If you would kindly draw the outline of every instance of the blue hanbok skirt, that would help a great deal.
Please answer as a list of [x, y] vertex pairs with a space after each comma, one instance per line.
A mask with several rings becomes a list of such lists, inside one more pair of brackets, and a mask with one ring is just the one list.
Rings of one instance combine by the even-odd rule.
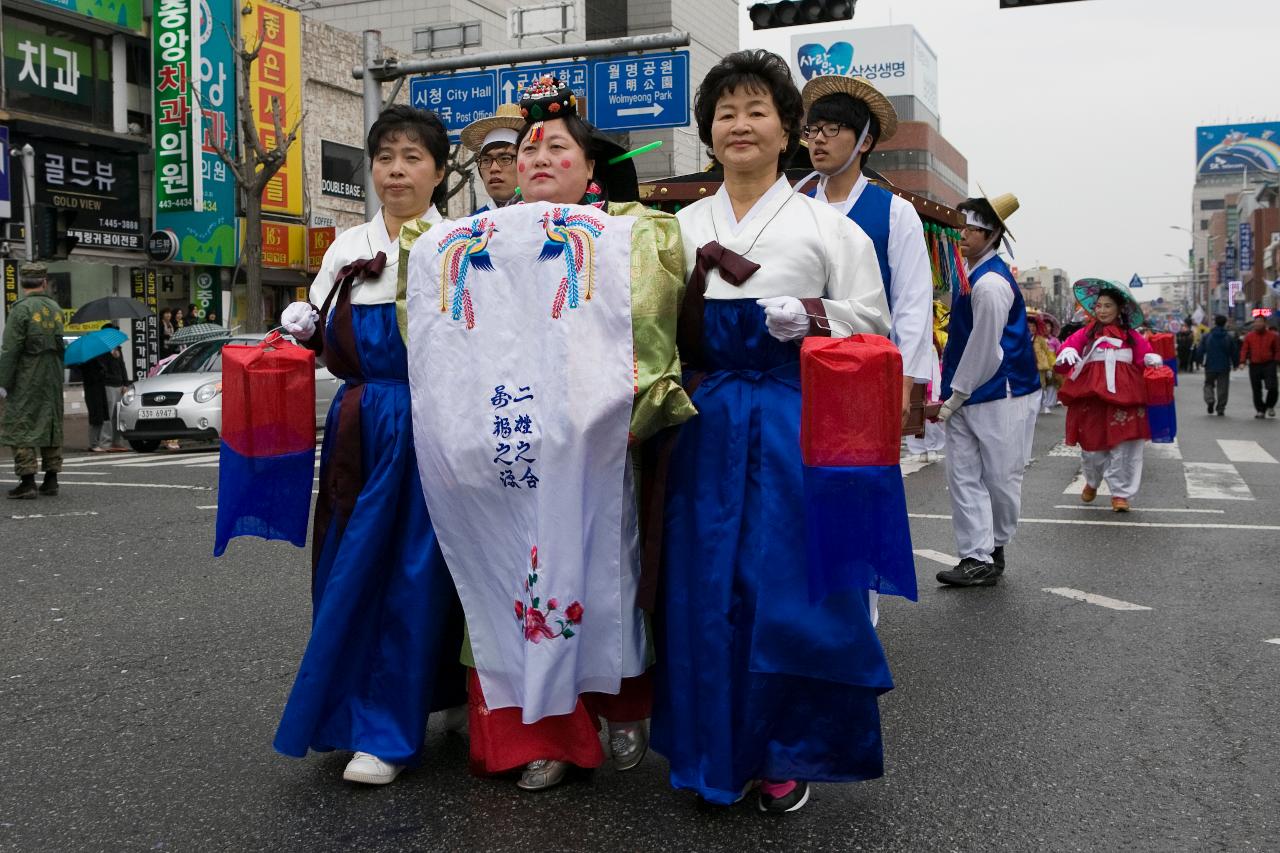
[[[350, 316], [361, 376], [347, 376], [330, 409], [321, 456], [322, 479], [341, 453], [359, 453], [361, 486], [349, 518], [338, 513], [312, 535], [322, 541], [314, 566], [312, 632], [275, 738], [274, 747], [283, 754], [302, 758], [308, 749], [365, 751], [395, 764], [414, 764], [420, 757], [430, 711], [465, 703], [465, 674], [458, 661], [462, 634], [460, 605], [429, 517], [418, 474], [411, 429], [407, 355], [398, 330], [394, 304], [352, 306]], [[344, 400], [360, 385], [358, 447], [345, 446], [339, 439], [338, 417]], [[330, 322], [325, 348], [336, 344]]]

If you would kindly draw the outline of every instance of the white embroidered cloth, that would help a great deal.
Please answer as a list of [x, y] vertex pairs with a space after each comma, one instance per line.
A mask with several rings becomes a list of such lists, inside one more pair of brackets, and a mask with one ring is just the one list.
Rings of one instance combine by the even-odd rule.
[[634, 608], [621, 587], [628, 429], [634, 390], [630, 289], [631, 217], [611, 217], [592, 207], [538, 203], [519, 205], [436, 226], [413, 245], [407, 271], [409, 365], [415, 445], [424, 492], [435, 529], [465, 609], [473, 654], [488, 707], [521, 707], [524, 722], [572, 712], [581, 692], [618, 692], [625, 661], [643, 657], [643, 630], [624, 631], [623, 607]]

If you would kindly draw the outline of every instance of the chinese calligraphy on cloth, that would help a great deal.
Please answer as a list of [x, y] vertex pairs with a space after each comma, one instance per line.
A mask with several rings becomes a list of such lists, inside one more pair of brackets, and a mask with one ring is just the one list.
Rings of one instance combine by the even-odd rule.
[[524, 722], [571, 712], [581, 692], [617, 692], [621, 677], [638, 674], [645, 641], [642, 624], [623, 612], [633, 610], [634, 586], [626, 590], [634, 533], [623, 520], [634, 516], [628, 473], [627, 442], [636, 383], [632, 331], [630, 277], [632, 217], [610, 216], [592, 207], [537, 202], [435, 226], [412, 245], [407, 266], [407, 314], [414, 437], [426, 500], [465, 610], [475, 663], [489, 707], [521, 707]]

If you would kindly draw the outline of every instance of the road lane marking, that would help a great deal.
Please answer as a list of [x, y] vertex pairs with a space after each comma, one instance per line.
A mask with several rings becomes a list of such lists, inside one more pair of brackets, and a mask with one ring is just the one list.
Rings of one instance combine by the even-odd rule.
[[1234, 465], [1229, 463], [1184, 462], [1184, 471], [1188, 498], [1194, 499], [1217, 500], [1238, 500], [1253, 501], [1254, 496]]
[[1070, 588], [1044, 588], [1042, 591], [1087, 603], [1118, 611], [1150, 611], [1152, 608], [1123, 601]]
[[915, 549], [914, 554], [921, 557], [940, 563], [947, 566], [955, 566], [958, 561], [953, 557], [947, 554], [931, 549]]
[[[1163, 508], [1134, 507], [1129, 511], [1134, 512], [1188, 513], [1193, 514], [1225, 514], [1226, 510], [1216, 509]], [[1055, 509], [1081, 510], [1110, 512], [1114, 511], [1108, 506], [1090, 505], [1082, 504], [1054, 505]]]
[[[1069, 494], [1080, 495], [1086, 483], [1083, 471], [1082, 470], [1077, 473], [1075, 478], [1062, 494]], [[1097, 490], [1097, 494], [1103, 496], [1110, 496], [1111, 493], [1105, 479], [1099, 486]]]
[[[1176, 529], [1274, 531], [1280, 531], [1280, 525], [1263, 525], [1220, 523], [1193, 523], [1109, 521], [1073, 519], [1033, 518], [1019, 518], [1019, 523], [1028, 523], [1070, 525], [1132, 527]], [[909, 513], [909, 518], [952, 521], [951, 515], [918, 513]]]
[[1280, 645], [1280, 638], [1276, 638], [1270, 639], [1264, 641], [1265, 643]]
[[1280, 464], [1277, 459], [1269, 453], [1256, 441], [1219, 439], [1217, 441], [1227, 459], [1233, 463], [1249, 463]]
[[22, 515], [11, 515], [10, 518], [16, 520], [70, 517], [97, 516], [99, 513], [95, 511], [68, 511], [70, 512], [52, 513], [45, 514], [41, 513]]
[[1182, 460], [1182, 455], [1176, 437], [1172, 442], [1166, 443], [1159, 443], [1148, 441], [1145, 444], [1145, 453], [1155, 458], [1178, 460]]
[[[84, 486], [138, 487], [143, 488], [163, 488], [189, 490], [212, 491], [212, 487], [206, 486], [197, 486], [174, 484], [136, 483], [127, 483], [92, 481], [69, 483], [67, 485]], [[18, 481], [5, 481], [4, 485], [10, 484]]]

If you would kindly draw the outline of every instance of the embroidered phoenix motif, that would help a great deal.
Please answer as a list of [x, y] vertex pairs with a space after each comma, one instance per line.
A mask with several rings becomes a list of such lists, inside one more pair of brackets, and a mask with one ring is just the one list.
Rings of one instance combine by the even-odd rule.
[[569, 209], [557, 207], [543, 215], [541, 222], [547, 235], [538, 261], [564, 258], [565, 274], [558, 289], [552, 308], [552, 317], [559, 319], [566, 305], [571, 309], [579, 307], [580, 299], [591, 300], [594, 289], [595, 265], [595, 239], [600, 236], [604, 228], [604, 224], [585, 213], [570, 214]]
[[440, 290], [440, 312], [450, 311], [453, 320], [465, 319], [467, 328], [475, 328], [475, 317], [468, 280], [472, 268], [491, 272], [494, 268], [487, 248], [492, 235], [497, 232], [496, 224], [487, 218], [479, 218], [450, 232], [438, 244], [438, 253], [442, 255]]

